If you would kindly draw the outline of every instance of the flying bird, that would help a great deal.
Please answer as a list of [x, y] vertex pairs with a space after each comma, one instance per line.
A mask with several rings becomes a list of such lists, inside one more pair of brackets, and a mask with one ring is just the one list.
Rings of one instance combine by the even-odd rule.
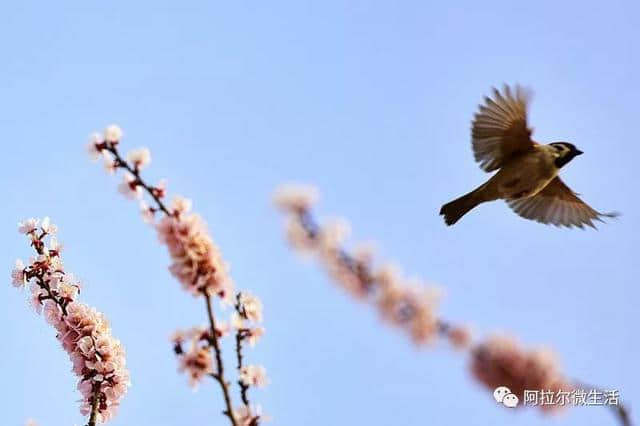
[[471, 192], [443, 205], [440, 211], [447, 225], [453, 225], [464, 215], [481, 203], [502, 199], [521, 217], [547, 224], [570, 227], [575, 226], [582, 228], [586, 225], [595, 228], [593, 220], [602, 221], [602, 217], [616, 217], [619, 213], [600, 213], [582, 201], [558, 176], [558, 172], [575, 157], [584, 153], [571, 143], [562, 141], [540, 144], [531, 139], [532, 131], [527, 122], [527, 108], [531, 94], [519, 86], [512, 89], [506, 84], [501, 92], [494, 88], [492, 98], [486, 96], [472, 123], [472, 147], [475, 159], [486, 173], [498, 170], [489, 180]]

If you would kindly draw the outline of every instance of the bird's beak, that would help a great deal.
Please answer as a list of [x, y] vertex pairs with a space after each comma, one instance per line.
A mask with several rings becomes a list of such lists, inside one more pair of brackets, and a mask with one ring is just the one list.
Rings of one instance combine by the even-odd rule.
[[576, 157], [577, 156], [583, 154], [583, 151], [577, 150], [575, 152]]

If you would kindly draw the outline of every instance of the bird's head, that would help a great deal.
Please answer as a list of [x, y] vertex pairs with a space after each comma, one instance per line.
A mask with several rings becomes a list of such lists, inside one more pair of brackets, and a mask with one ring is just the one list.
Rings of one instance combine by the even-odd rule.
[[554, 149], [554, 153], [556, 157], [554, 162], [557, 168], [561, 168], [575, 157], [584, 153], [578, 149], [572, 144], [568, 142], [555, 142], [548, 145]]

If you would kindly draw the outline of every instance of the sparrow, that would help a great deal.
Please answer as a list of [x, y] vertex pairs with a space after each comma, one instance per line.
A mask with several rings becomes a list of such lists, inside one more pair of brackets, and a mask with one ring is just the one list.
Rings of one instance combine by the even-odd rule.
[[501, 92], [493, 87], [493, 98], [485, 97], [473, 120], [471, 132], [474, 157], [484, 171], [489, 172], [498, 170], [489, 180], [469, 193], [443, 205], [440, 211], [447, 225], [453, 225], [464, 215], [481, 203], [502, 199], [521, 217], [545, 224], [570, 227], [575, 226], [582, 228], [586, 225], [595, 228], [593, 220], [602, 221], [602, 217], [616, 217], [619, 213], [600, 213], [582, 201], [558, 176], [559, 171], [573, 159], [584, 153], [571, 143], [562, 141], [540, 144], [531, 139], [532, 131], [527, 122], [527, 109], [531, 93], [518, 86], [513, 90], [506, 84]]

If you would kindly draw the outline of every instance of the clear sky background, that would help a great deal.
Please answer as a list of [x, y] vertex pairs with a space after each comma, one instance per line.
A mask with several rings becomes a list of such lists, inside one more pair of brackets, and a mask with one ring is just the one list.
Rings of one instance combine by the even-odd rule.
[[[2, 136], [0, 255], [8, 276], [0, 291], [3, 344], [0, 351], [2, 425], [14, 426], [33, 416], [43, 426], [82, 425], [70, 362], [54, 338], [54, 331], [26, 305], [27, 295], [9, 285], [9, 271], [16, 257], [28, 258], [30, 250], [14, 224], [24, 217], [50, 215], [59, 226], [66, 266], [86, 282], [81, 299], [105, 312], [127, 350], [133, 385], [112, 425], [223, 425], [221, 397], [213, 381], [193, 393], [177, 370], [167, 337], [175, 329], [205, 322], [203, 303], [183, 292], [167, 270], [168, 256], [152, 229], [142, 223], [136, 205], [115, 192], [118, 181], [87, 160], [85, 148], [88, 133], [116, 121], [125, 131], [122, 149], [149, 146], [154, 159], [146, 174], [152, 181], [167, 177], [170, 191], [191, 197], [232, 266], [235, 282], [264, 298], [267, 334], [260, 345], [248, 353], [248, 360], [267, 366], [272, 384], [252, 394], [278, 425], [602, 425], [614, 422], [607, 409], [595, 407], [577, 408], [550, 419], [534, 409], [511, 411], [496, 406], [490, 393], [470, 379], [467, 359], [442, 345], [420, 350], [380, 322], [370, 307], [353, 302], [327, 279], [316, 264], [302, 261], [284, 243], [281, 218], [269, 200], [276, 185], [289, 180], [317, 184], [321, 191], [320, 217], [346, 217], [353, 223], [354, 241], [376, 240], [381, 258], [398, 261], [407, 272], [444, 288], [443, 317], [473, 324], [480, 336], [503, 329], [528, 344], [554, 348], [567, 375], [619, 391], [636, 411], [640, 410], [638, 320], [639, 289], [638, 132], [640, 9], [635, 2], [408, 2], [166, 2], [6, 2], [1, 9], [0, 125]], [[586, 153], [563, 170], [562, 177], [597, 209], [622, 211], [623, 217], [594, 231], [557, 229], [521, 219], [500, 202], [482, 206], [448, 229], [437, 214], [441, 204], [475, 187], [487, 177], [472, 160], [469, 134], [470, 120], [483, 94], [504, 82], [525, 84], [535, 90], [530, 116], [537, 141], [570, 140]]]

